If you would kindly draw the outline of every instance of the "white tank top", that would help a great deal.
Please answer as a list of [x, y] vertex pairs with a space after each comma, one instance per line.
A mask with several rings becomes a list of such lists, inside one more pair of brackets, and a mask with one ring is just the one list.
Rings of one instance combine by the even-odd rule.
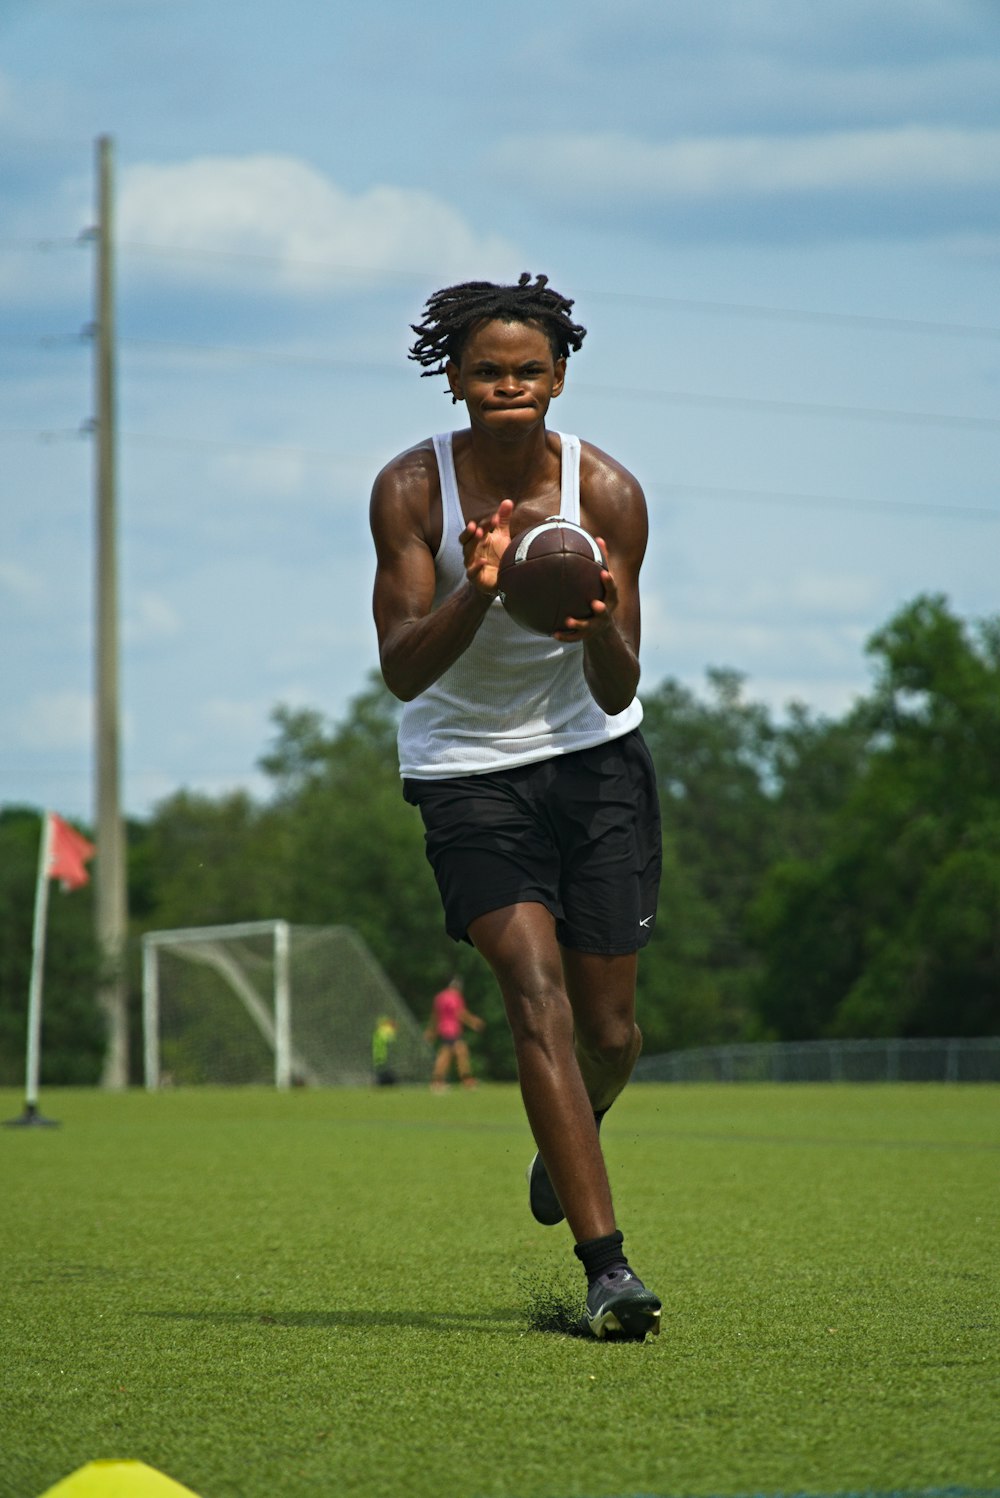
[[[419, 779], [436, 779], [508, 768], [594, 746], [628, 733], [642, 721], [642, 709], [638, 697], [619, 715], [607, 715], [594, 700], [584, 678], [582, 644], [564, 644], [529, 632], [514, 623], [496, 598], [469, 647], [435, 683], [403, 707], [398, 737], [401, 776]], [[436, 559], [435, 609], [466, 580], [460, 537], [464, 526], [452, 449], [452, 432], [433, 437], [441, 484], [442, 536]], [[561, 443], [561, 517], [580, 523], [580, 443], [578, 437], [555, 432]]]

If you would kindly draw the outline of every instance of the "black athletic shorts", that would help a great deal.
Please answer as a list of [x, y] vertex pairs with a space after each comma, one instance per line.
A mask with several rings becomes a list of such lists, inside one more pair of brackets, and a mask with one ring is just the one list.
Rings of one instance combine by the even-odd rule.
[[654, 930], [662, 850], [657, 790], [651, 757], [638, 729], [595, 747], [506, 770], [434, 780], [403, 779], [404, 799], [420, 808], [426, 831], [426, 849], [443, 901], [448, 935], [468, 942], [468, 925], [479, 915], [517, 903], [535, 901], [547, 907], [555, 918], [557, 939], [566, 948], [608, 955], [631, 953], [647, 944]]

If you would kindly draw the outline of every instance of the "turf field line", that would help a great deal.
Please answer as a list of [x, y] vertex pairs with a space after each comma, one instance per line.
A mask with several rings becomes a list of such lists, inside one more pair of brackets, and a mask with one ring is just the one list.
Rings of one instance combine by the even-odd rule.
[[[665, 1129], [633, 1128], [624, 1117], [606, 1126], [609, 1136], [617, 1132], [620, 1139], [664, 1140], [711, 1143], [761, 1145], [806, 1148], [853, 1149], [993, 1153], [1000, 1152], [1000, 1141], [899, 1140], [841, 1137], [818, 1137]], [[344, 1130], [357, 1129], [361, 1131], [447, 1133], [502, 1135], [523, 1138], [530, 1149], [532, 1140], [525, 1123], [514, 1124], [475, 1119], [431, 1120], [405, 1119], [337, 1119], [337, 1127]]]
[[[630, 1129], [626, 1122], [620, 1130], [621, 1136], [636, 1139], [669, 1139], [680, 1142], [694, 1142], [850, 1149], [854, 1148], [880, 1150], [923, 1150], [953, 1152], [1000, 1152], [1000, 1142], [978, 1141], [890, 1140], [843, 1137], [839, 1138], [675, 1130]], [[791, 1498], [790, 1494], [779, 1498]], [[832, 1494], [821, 1498], [833, 1498]]]
[[[862, 1488], [820, 1493], [796, 1489], [781, 1490], [777, 1492], [749, 1491], [737, 1494], [723, 1494], [698, 1495], [688, 1492], [676, 1492], [641, 1490], [626, 1494], [606, 1494], [602, 1498], [1000, 1498], [1000, 1488], [973, 1488], [958, 1486], [916, 1489], [868, 1489]], [[592, 1495], [568, 1494], [564, 1498], [592, 1498]]]
[[[861, 1488], [818, 1493], [803, 1489], [788, 1490], [766, 1493], [759, 1491], [741, 1493], [736, 1495], [700, 1495], [700, 1498], [1000, 1498], [1000, 1488], [974, 1488], [959, 1486], [949, 1486], [914, 1489], [879, 1489]], [[643, 1490], [629, 1495], [613, 1495], [613, 1498], [693, 1498], [693, 1495], [656, 1493]]]
[[[526, 1122], [509, 1123], [475, 1120], [361, 1119], [336, 1119], [337, 1129], [357, 1129], [396, 1132], [465, 1132], [522, 1136], [531, 1141]], [[327, 1120], [319, 1120], [325, 1125]]]

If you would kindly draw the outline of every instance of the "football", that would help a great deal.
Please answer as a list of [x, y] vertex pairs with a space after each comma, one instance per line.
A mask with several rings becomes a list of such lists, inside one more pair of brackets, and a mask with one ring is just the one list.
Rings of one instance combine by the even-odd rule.
[[591, 616], [593, 601], [603, 599], [605, 589], [600, 575], [605, 565], [599, 548], [591, 535], [573, 522], [556, 517], [533, 527], [512, 539], [500, 560], [498, 579], [499, 595], [508, 614], [524, 629], [543, 635], [551, 635], [563, 627], [568, 617], [583, 619]]

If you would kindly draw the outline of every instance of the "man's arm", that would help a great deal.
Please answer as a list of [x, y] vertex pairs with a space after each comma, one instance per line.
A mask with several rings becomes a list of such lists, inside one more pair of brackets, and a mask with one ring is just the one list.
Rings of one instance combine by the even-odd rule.
[[589, 444], [585, 444], [581, 473], [581, 510], [587, 527], [597, 538], [605, 558], [605, 598], [594, 602], [592, 618], [572, 621], [573, 628], [558, 634], [557, 639], [582, 641], [584, 652], [584, 675], [594, 699], [603, 710], [611, 715], [624, 711], [635, 697], [640, 675], [639, 652], [641, 629], [639, 574], [648, 538], [648, 521], [645, 498], [637, 480], [626, 469]]
[[459, 658], [474, 638], [497, 592], [497, 564], [509, 537], [507, 522], [512, 507], [506, 501], [486, 525], [469, 524], [461, 535], [466, 571], [466, 581], [433, 611], [435, 584], [434, 554], [429, 537], [432, 484], [437, 482], [433, 453], [427, 448], [416, 448], [393, 461], [376, 479], [371, 499], [370, 518], [377, 559], [373, 606], [383, 676], [389, 689], [401, 700], [410, 701], [434, 682]]

